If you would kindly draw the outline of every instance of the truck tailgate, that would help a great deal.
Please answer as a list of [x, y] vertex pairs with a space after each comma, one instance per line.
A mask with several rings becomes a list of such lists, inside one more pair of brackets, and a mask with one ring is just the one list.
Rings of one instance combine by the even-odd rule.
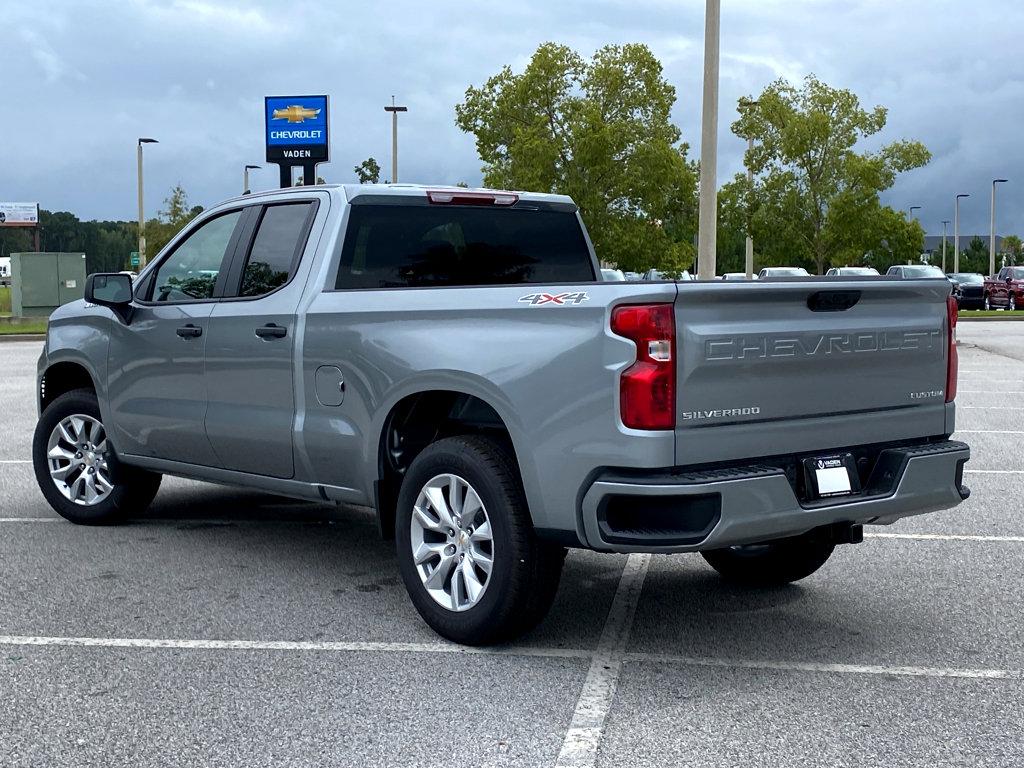
[[953, 406], [945, 402], [948, 349], [947, 297], [952, 289], [946, 280], [887, 280], [791, 281], [756, 283], [679, 283], [675, 307], [677, 372], [676, 464], [682, 465], [789, 454], [947, 434], [952, 431]]

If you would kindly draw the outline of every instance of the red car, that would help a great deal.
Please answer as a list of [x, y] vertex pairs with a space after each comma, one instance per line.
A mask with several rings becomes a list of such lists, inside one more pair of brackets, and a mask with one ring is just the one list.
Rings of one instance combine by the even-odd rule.
[[984, 290], [983, 303], [984, 309], [1005, 308], [1012, 311], [1024, 307], [1024, 266], [1010, 266], [1002, 268], [994, 278], [986, 278], [984, 282]]

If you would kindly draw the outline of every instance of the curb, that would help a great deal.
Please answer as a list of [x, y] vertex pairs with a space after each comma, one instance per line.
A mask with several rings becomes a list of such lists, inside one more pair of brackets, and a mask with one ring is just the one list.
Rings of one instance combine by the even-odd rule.
[[29, 333], [27, 334], [0, 334], [0, 343], [8, 341], [45, 341], [46, 337], [46, 333]]
[[958, 323], [967, 322], [1020, 322], [1024, 321], [1024, 315], [1020, 315], [1016, 316], [1005, 317], [991, 316], [958, 316]]

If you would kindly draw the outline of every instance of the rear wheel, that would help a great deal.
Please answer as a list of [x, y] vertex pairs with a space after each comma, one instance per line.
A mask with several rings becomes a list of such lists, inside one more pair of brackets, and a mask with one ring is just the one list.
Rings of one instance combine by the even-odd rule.
[[828, 560], [834, 549], [834, 543], [823, 534], [813, 531], [803, 535], [756, 544], [732, 547], [702, 552], [704, 558], [726, 581], [749, 586], [776, 586], [800, 580], [814, 573]]
[[443, 439], [427, 447], [414, 459], [401, 486], [396, 515], [396, 547], [400, 572], [413, 604], [427, 624], [441, 635], [456, 642], [477, 645], [507, 641], [531, 629], [546, 615], [557, 590], [566, 550], [536, 539], [516, 467], [506, 451], [496, 442], [475, 435]]
[[155, 497], [161, 481], [161, 475], [121, 465], [114, 454], [101, 418], [97, 398], [91, 390], [80, 389], [63, 394], [46, 407], [39, 420], [33, 437], [33, 464], [38, 486], [55, 512], [75, 523], [96, 525], [113, 523], [129, 515], [143, 512]]

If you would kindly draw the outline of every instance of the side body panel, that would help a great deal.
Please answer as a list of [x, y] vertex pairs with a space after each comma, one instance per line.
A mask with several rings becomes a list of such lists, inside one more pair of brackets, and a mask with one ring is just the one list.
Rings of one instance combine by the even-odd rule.
[[[509, 428], [534, 521], [538, 527], [582, 531], [577, 521], [578, 495], [597, 466], [639, 467], [670, 466], [673, 462], [672, 431], [644, 432], [625, 429], [618, 420], [618, 375], [634, 361], [635, 345], [608, 332], [610, 306], [622, 302], [672, 302], [676, 292], [675, 284], [594, 283], [575, 285], [328, 291], [314, 295], [306, 314], [302, 359], [305, 400], [303, 439], [312, 475], [318, 482], [354, 490], [353, 496], [372, 501], [372, 484], [378, 477], [378, 450], [387, 415], [403, 397], [428, 390], [448, 390], [475, 395], [491, 405]], [[338, 407], [321, 406], [313, 389], [316, 369], [324, 365], [340, 368], [346, 384], [344, 402]], [[586, 292], [588, 300], [576, 305], [532, 305], [519, 299], [535, 292]]]

